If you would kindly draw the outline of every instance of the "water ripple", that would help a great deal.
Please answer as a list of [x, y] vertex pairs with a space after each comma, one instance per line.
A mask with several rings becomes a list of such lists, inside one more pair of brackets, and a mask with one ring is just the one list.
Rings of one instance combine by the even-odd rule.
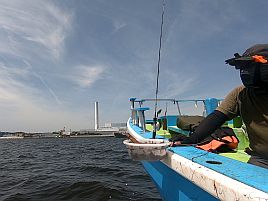
[[1, 158], [0, 163], [0, 201], [36, 201], [69, 200], [116, 201], [124, 201], [128, 200], [137, 201], [142, 201], [146, 200], [151, 201], [155, 200], [157, 201], [161, 200], [159, 194], [151, 180], [139, 162], [132, 161], [129, 157], [126, 149], [122, 143], [122, 139], [112, 138], [88, 138], [84, 139], [34, 139], [12, 140], [0, 140], [0, 147]]

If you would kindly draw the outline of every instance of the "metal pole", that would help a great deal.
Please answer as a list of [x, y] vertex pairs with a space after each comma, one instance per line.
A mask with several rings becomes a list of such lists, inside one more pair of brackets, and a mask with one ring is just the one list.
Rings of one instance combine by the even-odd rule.
[[95, 130], [98, 130], [99, 128], [99, 120], [98, 107], [98, 103], [96, 100], [95, 105]]

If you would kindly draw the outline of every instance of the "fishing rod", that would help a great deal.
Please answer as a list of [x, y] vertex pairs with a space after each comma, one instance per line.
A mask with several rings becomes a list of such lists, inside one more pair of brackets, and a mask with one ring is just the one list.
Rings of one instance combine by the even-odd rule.
[[160, 36], [159, 45], [158, 56], [157, 73], [156, 83], [155, 98], [155, 106], [153, 122], [154, 122], [153, 131], [153, 139], [155, 139], [156, 133], [157, 115], [158, 117], [159, 112], [157, 112], [158, 95], [159, 81], [160, 68], [161, 54], [162, 43], [163, 29], [164, 20], [165, 6], [165, 0], [163, 0], [162, 3], [162, 12], [161, 19]]

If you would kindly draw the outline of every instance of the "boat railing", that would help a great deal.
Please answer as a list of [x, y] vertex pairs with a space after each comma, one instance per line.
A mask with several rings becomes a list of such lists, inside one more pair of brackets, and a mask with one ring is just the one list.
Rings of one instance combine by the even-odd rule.
[[[135, 125], [140, 127], [145, 133], [146, 128], [145, 124], [145, 111], [149, 110], [149, 108], [147, 107], [142, 107], [144, 102], [154, 102], [159, 101], [171, 102], [174, 104], [176, 104], [179, 116], [181, 116], [180, 102], [181, 103], [190, 102], [194, 102], [197, 108], [197, 102], [202, 102], [204, 106], [204, 108], [205, 116], [209, 114], [215, 110], [218, 106], [222, 100], [222, 99], [213, 98], [201, 99], [187, 99], [183, 100], [169, 99], [144, 99], [130, 98], [131, 106], [131, 115], [132, 123]], [[138, 104], [138, 107], [136, 107], [136, 104]]]

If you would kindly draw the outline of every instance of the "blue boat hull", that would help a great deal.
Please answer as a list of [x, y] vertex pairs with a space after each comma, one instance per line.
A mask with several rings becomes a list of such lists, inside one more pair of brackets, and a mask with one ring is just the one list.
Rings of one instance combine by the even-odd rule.
[[204, 201], [213, 201], [218, 200], [207, 192], [197, 186], [193, 183], [186, 179], [182, 176], [177, 173], [162, 162], [160, 161], [152, 162], [142, 161], [142, 163], [146, 171], [151, 177], [158, 189], [163, 200], [166, 201], [178, 201], [176, 200], [183, 201], [195, 200]]
[[[169, 147], [164, 136], [157, 135], [152, 140], [153, 132], [146, 130], [145, 117], [144, 113], [148, 108], [139, 107], [135, 109], [134, 102], [142, 103], [146, 100], [138, 100], [132, 99], [132, 114], [127, 123], [128, 133], [135, 141], [127, 140], [124, 141], [133, 160], [140, 160], [148, 174], [149, 174], [157, 187], [161, 196], [164, 201], [205, 200], [203, 201], [222, 200], [243, 200], [247, 201], [264, 200], [268, 200], [268, 187], [267, 183], [268, 173], [267, 169], [252, 165], [217, 154], [211, 153], [197, 148], [193, 146], [185, 146]], [[211, 99], [204, 101], [207, 115], [217, 106], [217, 100]], [[172, 128], [176, 126], [177, 118], [173, 121], [168, 120], [172, 120], [173, 116], [166, 116], [168, 129]], [[238, 149], [237, 152], [231, 152], [231, 153], [246, 155]], [[210, 105], [206, 106], [207, 101]]]

